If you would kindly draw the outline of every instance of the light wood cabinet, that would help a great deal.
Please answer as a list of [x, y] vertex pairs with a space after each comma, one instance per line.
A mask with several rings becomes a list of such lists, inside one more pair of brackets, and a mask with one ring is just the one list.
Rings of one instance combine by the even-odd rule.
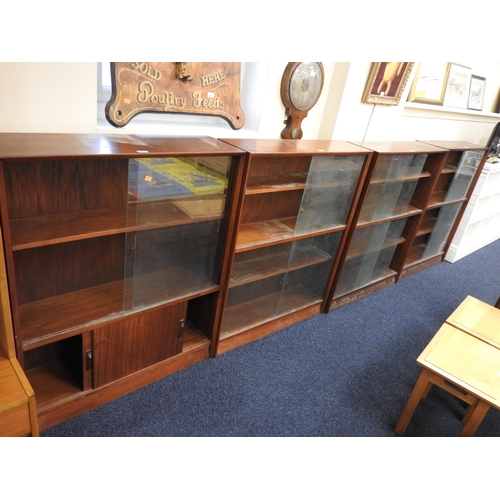
[[[15, 356], [15, 348], [11, 317], [10, 304], [3, 250], [0, 250], [0, 437], [38, 436], [39, 431], [35, 396], [33, 390]], [[3, 238], [0, 230], [0, 249], [3, 249]]]

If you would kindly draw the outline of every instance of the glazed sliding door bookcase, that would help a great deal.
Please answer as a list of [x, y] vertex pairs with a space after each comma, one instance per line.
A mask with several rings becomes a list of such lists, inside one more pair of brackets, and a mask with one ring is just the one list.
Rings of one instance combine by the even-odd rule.
[[443, 260], [472, 193], [487, 157], [488, 149], [471, 143], [452, 141], [433, 141], [432, 144], [449, 150], [445, 164], [438, 176], [430, 194], [429, 200], [418, 226], [417, 232], [404, 266], [401, 276], [405, 276]]
[[232, 190], [238, 185], [242, 170], [237, 167], [243, 152], [213, 139], [47, 134], [0, 134], [2, 219], [17, 355], [35, 391], [42, 429], [208, 356], [210, 342], [214, 336], [217, 306], [220, 301], [220, 284], [225, 278], [226, 235], [233, 223]]
[[329, 309], [337, 307], [396, 282], [400, 273], [419, 220], [436, 179], [441, 169], [447, 152], [444, 149], [418, 142], [363, 142], [363, 146], [373, 150], [374, 154], [356, 216], [356, 223], [352, 227], [347, 244], [342, 257], [342, 263], [334, 283], [333, 293], [329, 305]]
[[339, 254], [345, 241], [346, 231], [351, 221], [371, 154], [367, 149], [337, 141], [253, 140], [228, 140], [231, 144], [247, 151], [244, 188], [240, 202], [239, 221], [235, 239], [231, 273], [221, 324], [219, 344], [214, 346], [214, 353], [219, 354], [321, 311], [331, 285]]

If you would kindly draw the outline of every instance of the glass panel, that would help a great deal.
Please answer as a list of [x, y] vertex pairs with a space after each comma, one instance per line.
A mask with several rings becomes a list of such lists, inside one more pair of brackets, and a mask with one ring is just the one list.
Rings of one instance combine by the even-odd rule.
[[396, 215], [403, 214], [407, 211], [427, 157], [427, 155], [398, 155], [381, 157], [377, 163], [360, 215], [359, 222], [366, 222], [378, 220]]
[[461, 199], [465, 197], [471, 183], [474, 175], [480, 163], [484, 153], [480, 151], [465, 151], [462, 156], [451, 183], [445, 198], [445, 202], [457, 200]]
[[225, 208], [228, 171], [230, 167], [231, 157], [206, 157], [184, 158], [168, 157], [164, 158], [142, 158], [129, 160], [129, 170], [127, 226], [132, 229], [127, 235], [125, 271], [127, 279], [124, 309], [131, 309], [169, 301], [208, 289], [216, 284], [215, 258], [218, 245], [220, 224]]
[[277, 311], [278, 315], [290, 312], [305, 306], [316, 303], [323, 299], [332, 270], [333, 264], [343, 234], [342, 230], [337, 232], [302, 240], [294, 241], [290, 256], [288, 270]]
[[208, 290], [216, 284], [214, 268], [219, 230], [219, 220], [176, 226], [128, 233], [129, 243], [127, 250], [126, 272], [130, 278], [126, 286], [125, 309], [132, 309], [169, 301], [203, 291]]
[[365, 158], [364, 156], [316, 156], [312, 159], [300, 210], [295, 229], [295, 235], [304, 234], [345, 225], [352, 200]]
[[280, 274], [261, 280], [248, 282], [241, 286], [232, 287], [229, 292], [221, 330], [222, 336], [228, 333], [247, 329], [262, 323], [274, 317], [276, 310], [282, 286], [284, 274]]
[[240, 285], [247, 282], [259, 280], [272, 275], [283, 274], [287, 268], [292, 243], [284, 243], [286, 244], [275, 245], [248, 251], [236, 253], [231, 275], [230, 286]]
[[448, 205], [441, 208], [432, 232], [422, 255], [422, 260], [439, 254], [443, 251], [448, 239], [452, 227], [462, 204], [458, 203], [459, 204]]
[[336, 289], [335, 296], [339, 296], [355, 290], [387, 276], [390, 269], [390, 265], [398, 244], [402, 242], [401, 235], [407, 219], [393, 221], [357, 229], [354, 233]]

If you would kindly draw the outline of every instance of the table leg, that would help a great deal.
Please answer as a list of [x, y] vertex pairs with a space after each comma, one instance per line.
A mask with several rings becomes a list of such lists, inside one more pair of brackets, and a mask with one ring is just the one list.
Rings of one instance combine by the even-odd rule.
[[468, 417], [467, 422], [463, 428], [460, 434], [461, 437], [469, 437], [473, 435], [482, 421], [489, 409], [490, 405], [483, 401], [479, 400], [474, 409]]
[[428, 391], [431, 384], [430, 380], [431, 374], [428, 370], [423, 369], [418, 379], [397, 424], [394, 430], [399, 434], [403, 434], [420, 400]]

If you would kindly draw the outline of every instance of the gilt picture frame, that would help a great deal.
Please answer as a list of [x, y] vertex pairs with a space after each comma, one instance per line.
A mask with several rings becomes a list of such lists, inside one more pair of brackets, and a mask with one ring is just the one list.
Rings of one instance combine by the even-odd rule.
[[433, 105], [441, 106], [443, 105], [450, 68], [450, 62], [439, 62], [423, 63], [418, 64], [417, 68], [407, 100], [408, 102]]
[[397, 105], [400, 101], [413, 67], [414, 62], [377, 62], [373, 63], [367, 80], [362, 98], [362, 102], [369, 103], [391, 105]]

